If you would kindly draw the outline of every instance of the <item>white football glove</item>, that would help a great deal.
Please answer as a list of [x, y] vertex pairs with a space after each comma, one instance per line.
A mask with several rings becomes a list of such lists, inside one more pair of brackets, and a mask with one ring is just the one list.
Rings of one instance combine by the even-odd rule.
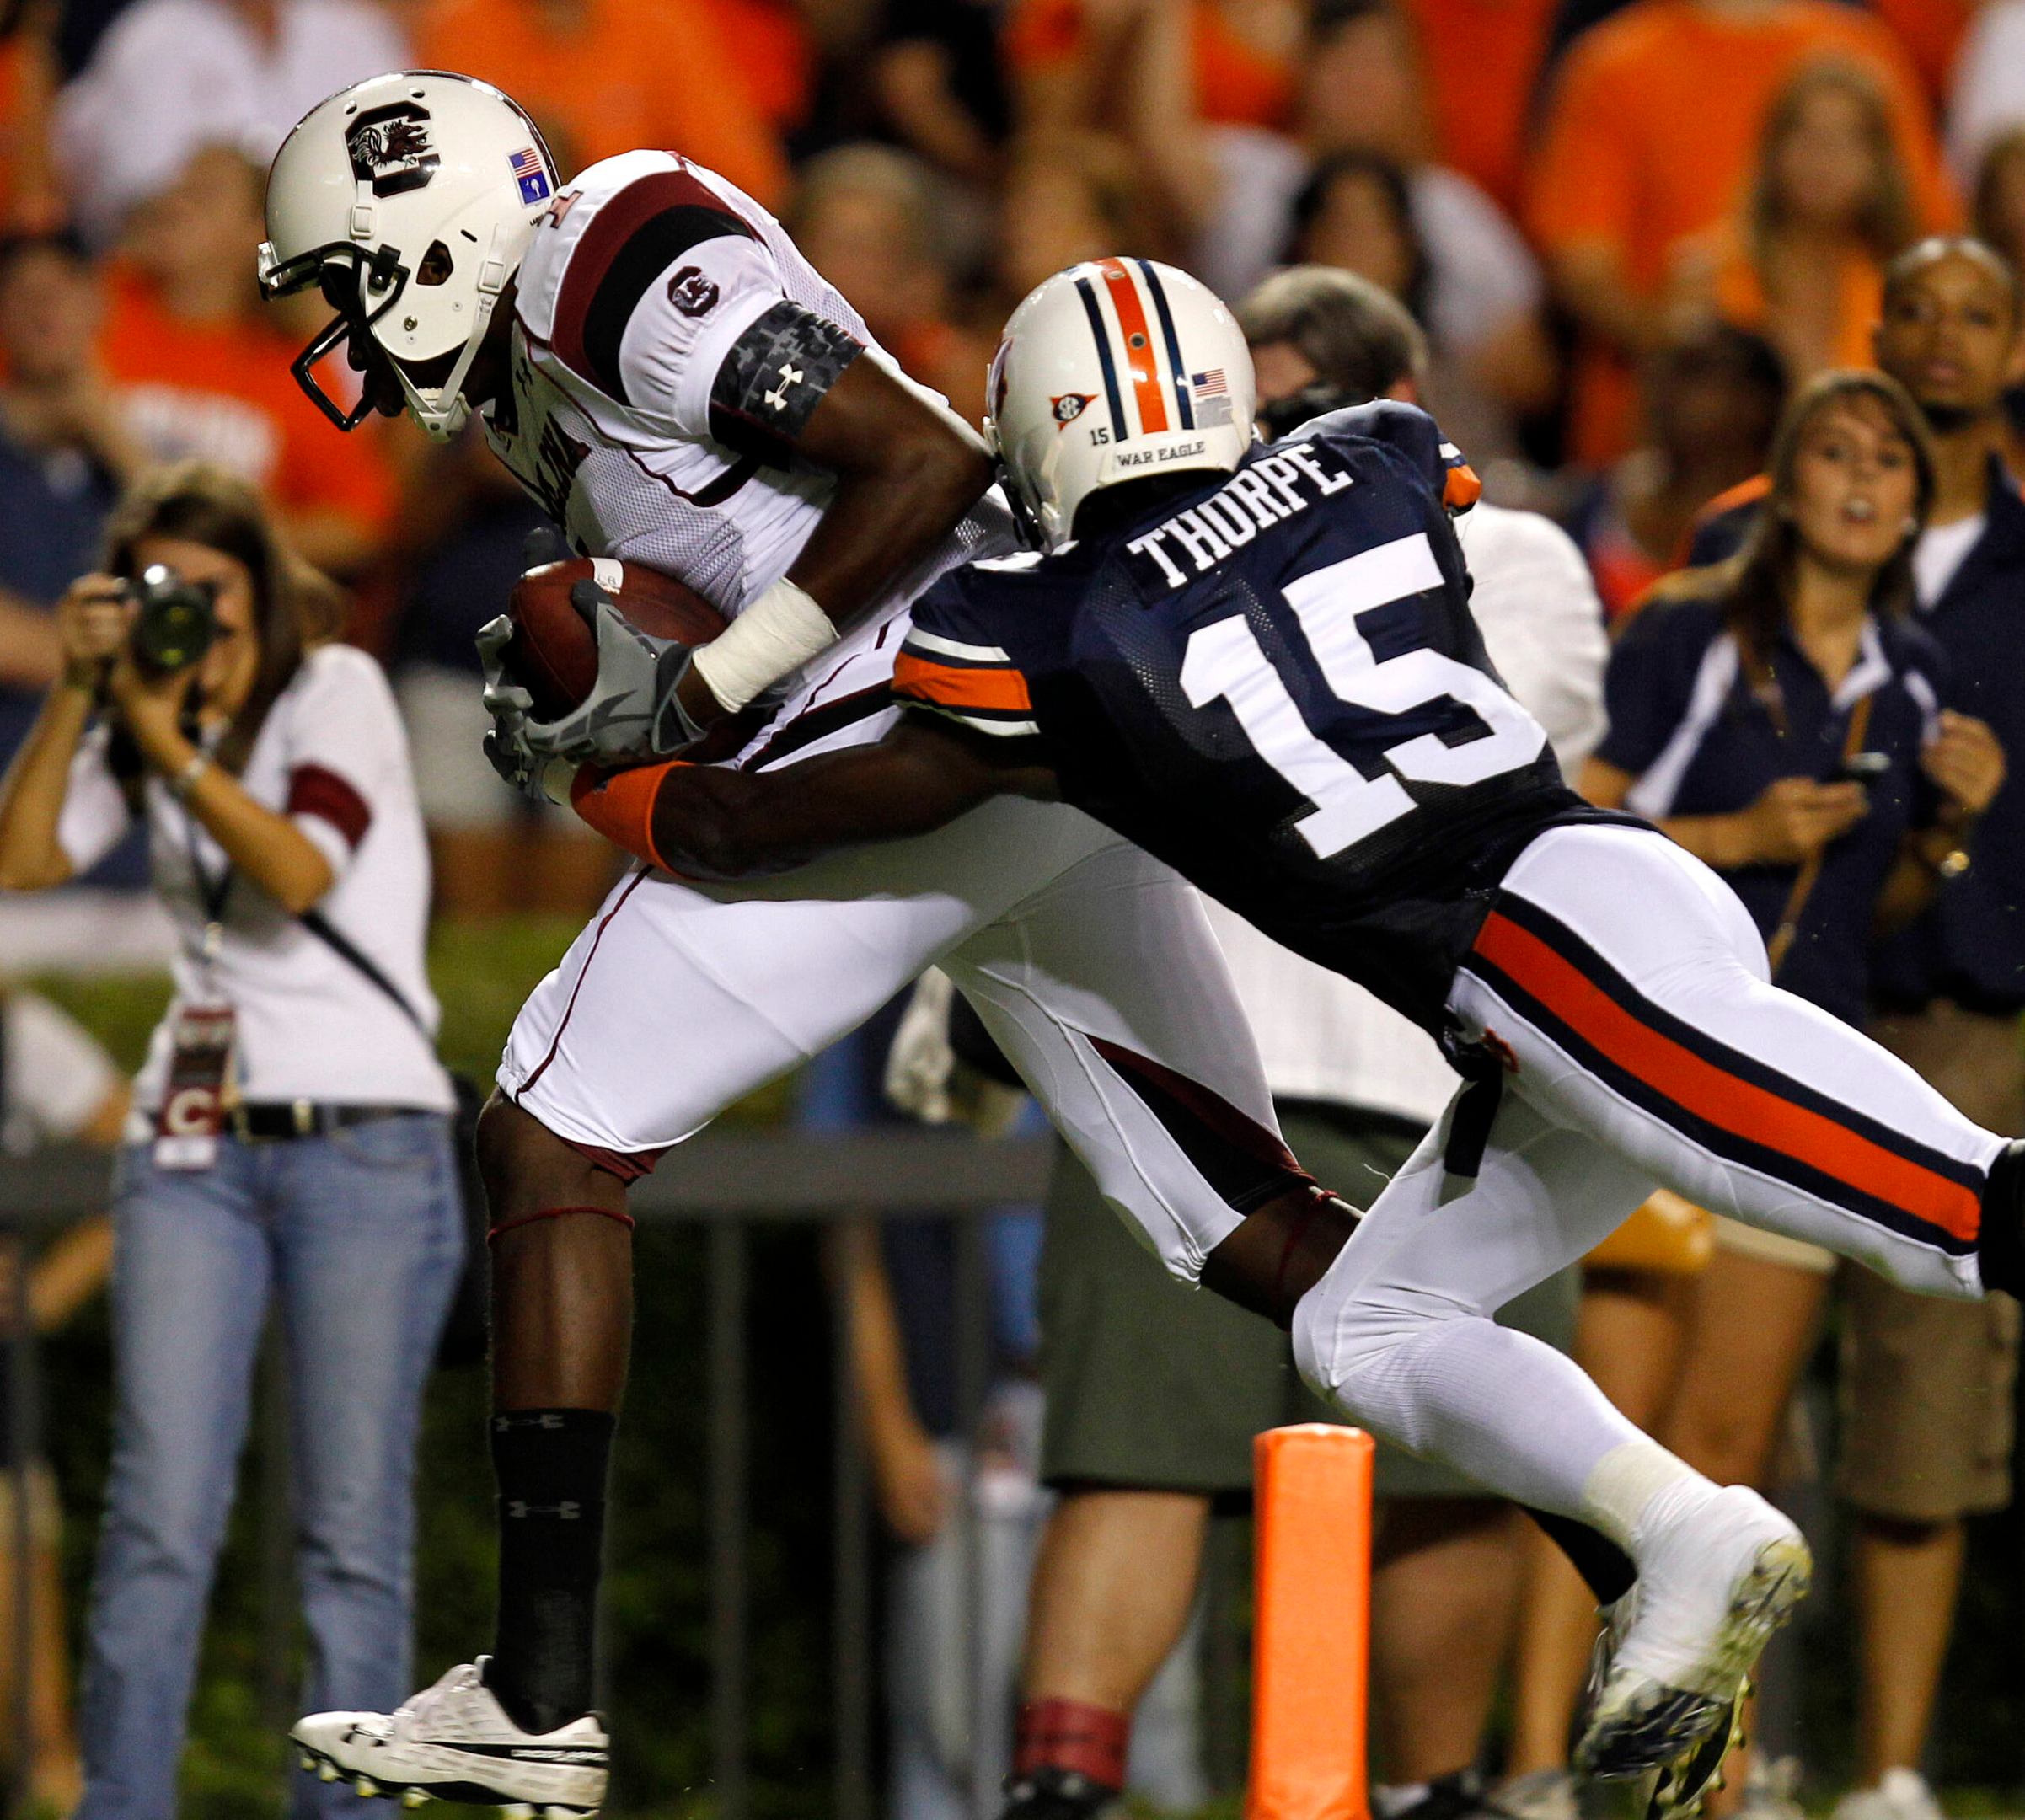
[[530, 693], [506, 674], [503, 654], [515, 630], [510, 616], [501, 615], [481, 629], [475, 640], [485, 676], [483, 701], [495, 724], [485, 743], [488, 757], [508, 784], [539, 800], [548, 795], [543, 777], [553, 763], [620, 765], [677, 756], [704, 735], [677, 699], [676, 689], [690, 661], [691, 646], [640, 631], [619, 613], [609, 594], [587, 579], [572, 586], [571, 602], [594, 632], [599, 665], [592, 688], [578, 708], [553, 721], [537, 720]]

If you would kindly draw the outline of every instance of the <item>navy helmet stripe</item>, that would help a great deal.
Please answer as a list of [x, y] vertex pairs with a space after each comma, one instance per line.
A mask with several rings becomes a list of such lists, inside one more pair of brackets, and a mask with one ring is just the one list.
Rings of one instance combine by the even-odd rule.
[[1163, 333], [1172, 376], [1181, 428], [1192, 431], [1195, 426], [1187, 373], [1183, 370], [1178, 337], [1164, 289], [1150, 262], [1142, 257], [1136, 260], [1151, 294]]
[[1128, 435], [1116, 369], [1101, 313], [1092, 286], [1087, 279], [1078, 277], [1074, 285], [1082, 300], [1099, 356], [1112, 420], [1113, 439], [1116, 443], [1122, 443]]

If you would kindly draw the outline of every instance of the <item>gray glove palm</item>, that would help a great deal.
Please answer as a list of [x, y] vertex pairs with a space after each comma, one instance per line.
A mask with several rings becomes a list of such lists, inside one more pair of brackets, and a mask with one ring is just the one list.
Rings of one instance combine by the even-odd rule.
[[485, 741], [488, 759], [511, 785], [538, 800], [546, 796], [543, 781], [552, 763], [625, 765], [678, 754], [703, 735], [676, 699], [676, 688], [689, 664], [691, 646], [645, 633], [619, 613], [610, 596], [588, 579], [573, 586], [571, 601], [594, 632], [599, 653], [596, 681], [581, 704], [554, 721], [536, 720], [531, 695], [506, 672], [503, 654], [515, 630], [510, 616], [501, 614], [482, 628], [475, 638], [485, 678], [483, 699], [494, 724]]

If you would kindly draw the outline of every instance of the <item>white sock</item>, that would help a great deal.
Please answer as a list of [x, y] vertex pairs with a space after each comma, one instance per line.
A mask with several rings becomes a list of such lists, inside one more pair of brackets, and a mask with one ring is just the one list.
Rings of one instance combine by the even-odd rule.
[[1296, 1352], [1310, 1382], [1328, 1391], [1352, 1417], [1418, 1455], [1458, 1469], [1490, 1491], [1518, 1502], [1592, 1524], [1636, 1555], [1637, 1529], [1651, 1499], [1682, 1475], [1698, 1487], [1707, 1483], [1640, 1432], [1613, 1406], [1574, 1362], [1543, 1342], [1475, 1315], [1428, 1321], [1404, 1338], [1376, 1335], [1337, 1347], [1332, 1358], [1317, 1356], [1326, 1338], [1301, 1317], [1312, 1314], [1313, 1292], [1296, 1310]]
[[1699, 1506], [1717, 1488], [1655, 1442], [1642, 1435], [1636, 1440], [1615, 1448], [1596, 1462], [1583, 1487], [1581, 1518], [1621, 1547], [1637, 1561], [1653, 1537]]

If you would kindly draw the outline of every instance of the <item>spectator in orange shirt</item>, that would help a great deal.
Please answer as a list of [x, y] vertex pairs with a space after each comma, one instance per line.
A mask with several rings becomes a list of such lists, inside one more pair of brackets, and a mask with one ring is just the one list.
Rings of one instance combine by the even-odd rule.
[[1564, 301], [1585, 333], [1572, 428], [1574, 455], [1596, 463], [1625, 448], [1631, 426], [1632, 363], [1665, 338], [1668, 261], [1681, 239], [1715, 227], [1737, 204], [1771, 101], [1796, 70], [1813, 58], [1840, 56], [1871, 71], [1885, 93], [1922, 230], [1953, 225], [1959, 211], [1942, 166], [1919, 77], [1888, 27], [1859, 9], [1826, 0], [1640, 0], [1584, 33], [1567, 55], [1551, 93], [1529, 186], [1530, 223]]
[[[1129, 108], [1134, 78], [1144, 72], [1148, 61], [1138, 53], [1138, 38], [1167, 9], [1156, 0], [1128, 0], [1097, 8], [1080, 0], [1017, 0], [1001, 45], [1015, 88], [1016, 120], [1022, 129], [1042, 130], [1054, 125], [1122, 127], [1124, 120], [1112, 110], [1122, 104]], [[1187, 31], [1181, 70], [1161, 74], [1168, 81], [1176, 73], [1192, 89], [1195, 110], [1209, 121], [1275, 128], [1284, 126], [1291, 107], [1305, 10], [1298, 0], [1186, 0]]]
[[1301, 0], [1017, 0], [1002, 44], [1013, 93], [1015, 124], [1021, 137], [1036, 143], [1067, 131], [1096, 131], [1113, 136], [1128, 147], [1163, 237], [1181, 245], [1199, 228], [1215, 206], [1217, 179], [1202, 126], [1276, 131], [1290, 123], [1307, 17]]
[[1885, 99], [1872, 78], [1859, 67], [1836, 62], [1809, 65], [1787, 83], [1768, 118], [1752, 190], [1742, 212], [1711, 234], [1685, 244], [1676, 260], [1675, 286], [1685, 313], [1706, 313], [1765, 335], [1778, 350], [1794, 384], [1829, 367], [1860, 367], [1871, 364], [1872, 332], [1881, 315], [1883, 266], [1917, 237], [1904, 164], [1893, 141]]
[[424, 13], [415, 33], [421, 62], [426, 67], [476, 76], [512, 94], [546, 131], [552, 121], [577, 160], [565, 173], [637, 147], [673, 150], [718, 172], [770, 208], [781, 205], [789, 179], [781, 145], [723, 32], [711, 0], [436, 0]]
[[131, 438], [152, 461], [206, 458], [263, 489], [287, 525], [291, 543], [309, 560], [331, 572], [353, 575], [372, 558], [388, 519], [391, 500], [379, 432], [335, 440], [288, 372], [296, 346], [265, 319], [254, 285], [251, 252], [263, 236], [260, 174], [233, 150], [215, 146], [198, 152], [174, 185], [131, 217], [123, 260], [109, 272], [110, 302], [100, 351]]
[[941, 393], [968, 423], [980, 425], [984, 410], [984, 377], [994, 344], [958, 327], [950, 318], [948, 277], [935, 238], [937, 212], [929, 174], [913, 157], [890, 147], [862, 143], [837, 147], [804, 164], [787, 224], [800, 250], [864, 318], [872, 335], [911, 377]]
[[1871, 0], [1874, 11], [1890, 24], [1906, 47], [1925, 84], [1931, 102], [1937, 110], [1945, 101], [1958, 53], [1967, 35], [1971, 17], [1978, 10], [1978, 0]]
[[1433, 155], [1444, 164], [1473, 179], [1509, 215], [1519, 211], [1529, 115], [1556, 8], [1556, 0], [1405, 0], [1420, 42], [1424, 80], [1434, 121]]
[[739, 47], [739, 67], [756, 104], [775, 132], [785, 136], [806, 123], [812, 104], [817, 55], [809, 27], [792, 0], [708, 0], [716, 19], [719, 42]]
[[64, 211], [60, 188], [56, 179], [51, 147], [52, 104], [58, 79], [58, 62], [54, 38], [57, 23], [56, 8], [48, 0], [33, 0], [14, 10], [11, 20], [0, 14], [0, 225], [12, 233], [48, 233], [62, 225]]

